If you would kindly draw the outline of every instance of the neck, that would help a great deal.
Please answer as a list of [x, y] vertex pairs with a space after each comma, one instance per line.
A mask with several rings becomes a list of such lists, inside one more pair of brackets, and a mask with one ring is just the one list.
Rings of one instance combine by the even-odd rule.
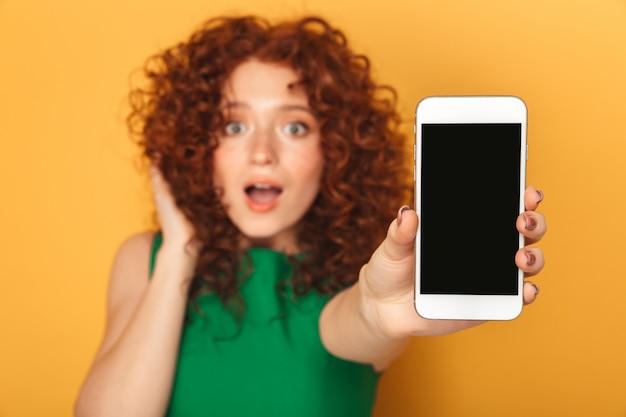
[[254, 248], [265, 248], [270, 249], [289, 255], [294, 255], [300, 252], [300, 249], [294, 239], [286, 239], [264, 238], [257, 238], [243, 237], [241, 243], [241, 249]]

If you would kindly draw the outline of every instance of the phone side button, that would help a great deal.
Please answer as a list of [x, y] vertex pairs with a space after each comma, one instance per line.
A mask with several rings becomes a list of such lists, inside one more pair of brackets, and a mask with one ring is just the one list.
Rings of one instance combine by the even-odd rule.
[[528, 160], [528, 144], [526, 144], [526, 153], [525, 158], [527, 162]]

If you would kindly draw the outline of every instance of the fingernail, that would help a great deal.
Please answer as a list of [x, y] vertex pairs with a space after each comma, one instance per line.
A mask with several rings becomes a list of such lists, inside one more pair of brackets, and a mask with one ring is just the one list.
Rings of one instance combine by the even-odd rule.
[[542, 191], [538, 190], [536, 190], [538, 195], [538, 198], [537, 203], [538, 205], [542, 201], [544, 197]]
[[523, 215], [525, 222], [525, 229], [531, 231], [535, 229], [537, 225], [537, 224], [536, 220], [532, 217], [527, 215], [528, 214], [523, 214]]
[[535, 288], [535, 296], [539, 294], [540, 293], [540, 289], [536, 284], [532, 283], [531, 285]]
[[401, 224], [402, 220], [402, 216], [403, 212], [404, 212], [410, 209], [411, 208], [407, 205], [403, 205], [399, 210], [397, 216], [397, 222], [398, 226]]
[[528, 251], [525, 251], [525, 253], [527, 260], [526, 264], [529, 266], [533, 265], [536, 261], [536, 257], [535, 256], [532, 252]]

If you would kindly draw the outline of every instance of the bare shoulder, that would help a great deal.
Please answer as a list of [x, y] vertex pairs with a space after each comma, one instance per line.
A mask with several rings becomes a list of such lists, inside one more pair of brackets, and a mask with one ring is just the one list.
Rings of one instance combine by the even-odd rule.
[[131, 236], [124, 241], [120, 246], [115, 256], [111, 272], [109, 291], [109, 298], [108, 302], [109, 312], [117, 306], [118, 302], [128, 297], [140, 296], [147, 285], [149, 280], [149, 267], [150, 255], [154, 237], [154, 232], [143, 232]]
[[120, 246], [120, 249], [131, 248], [144, 247], [151, 247], [153, 239], [155, 235], [155, 231], [144, 231], [146, 232], [137, 233], [128, 237], [126, 240], [124, 240]]
[[138, 256], [147, 256], [149, 257], [155, 233], [151, 231], [139, 233], [130, 236], [121, 244], [116, 254], [116, 262], [120, 261], [124, 262], [131, 261]]
[[149, 283], [149, 268], [150, 256], [155, 232], [144, 232], [130, 236], [120, 245], [115, 256], [111, 270], [107, 300], [107, 318], [105, 334], [101, 348], [100, 353], [104, 352], [117, 340], [136, 310]]

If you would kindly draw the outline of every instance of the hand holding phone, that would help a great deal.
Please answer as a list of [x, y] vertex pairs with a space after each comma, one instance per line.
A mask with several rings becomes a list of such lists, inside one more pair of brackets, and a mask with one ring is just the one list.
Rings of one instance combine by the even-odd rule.
[[[430, 319], [489, 320], [509, 320], [520, 314], [523, 303], [523, 273], [515, 264], [515, 254], [524, 244], [524, 238], [516, 229], [516, 219], [524, 209], [524, 196], [527, 147], [526, 143], [527, 109], [522, 100], [511, 96], [426, 97], [416, 108], [415, 145], [415, 207], [420, 220], [415, 246], [416, 254], [415, 277], [415, 308], [422, 317]], [[485, 262], [479, 257], [479, 253], [490, 253], [489, 261]]]

